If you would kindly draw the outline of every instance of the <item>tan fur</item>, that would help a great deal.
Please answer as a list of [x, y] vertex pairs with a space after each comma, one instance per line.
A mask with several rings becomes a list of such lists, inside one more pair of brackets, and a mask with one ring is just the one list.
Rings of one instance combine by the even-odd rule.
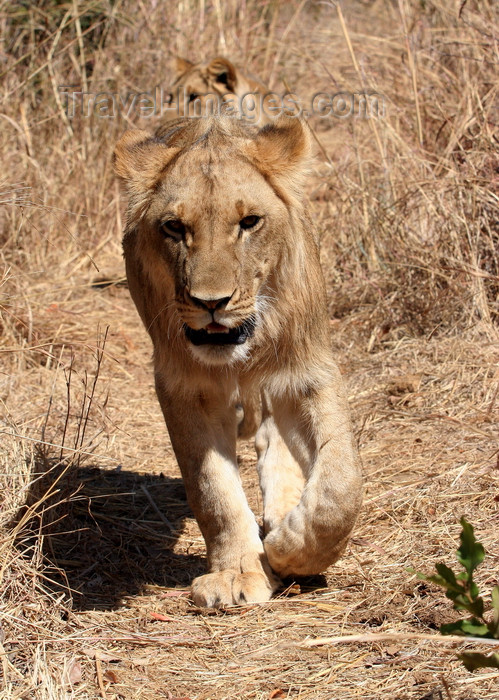
[[[246, 117], [250, 116], [254, 123], [262, 126], [271, 121], [271, 113], [261, 106], [260, 98], [269, 93], [268, 88], [260, 81], [244, 72], [229, 60], [221, 56], [198, 63], [193, 63], [180, 57], [176, 58], [176, 76], [170, 88], [172, 107], [165, 116], [171, 118], [182, 116], [206, 116], [213, 101], [209, 96], [214, 96], [232, 109], [236, 113], [240, 113], [240, 100], [246, 96], [243, 108]], [[252, 105], [253, 95], [255, 96], [253, 110]]]
[[[157, 392], [192, 507], [207, 545], [208, 573], [193, 581], [192, 594], [196, 604], [212, 606], [268, 600], [278, 584], [276, 576], [318, 574], [341, 555], [361, 504], [361, 476], [342, 381], [331, 354], [325, 290], [315, 233], [301, 198], [302, 181], [309, 150], [308, 128], [297, 119], [283, 117], [260, 130], [231, 117], [206, 119], [179, 119], [154, 138], [136, 130], [125, 134], [115, 149], [115, 168], [130, 194], [124, 248], [130, 292], [154, 345], [154, 363]], [[260, 482], [263, 494], [265, 540], [261, 541], [256, 521], [247, 503], [238, 474], [236, 457], [237, 405], [247, 397], [254, 407], [256, 390], [262, 394], [262, 420], [256, 436]], [[185, 326], [201, 330], [213, 322], [235, 329], [250, 317], [255, 320], [254, 334], [241, 345], [193, 345], [186, 337]], [[179, 239], [160, 229], [165, 220], [182, 221], [186, 229]], [[241, 227], [248, 216], [262, 217], [252, 230]]]

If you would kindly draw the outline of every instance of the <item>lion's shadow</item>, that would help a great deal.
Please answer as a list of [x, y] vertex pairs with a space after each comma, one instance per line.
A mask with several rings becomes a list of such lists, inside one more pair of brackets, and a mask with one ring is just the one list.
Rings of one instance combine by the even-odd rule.
[[[97, 466], [79, 467], [61, 464], [51, 466], [43, 461], [35, 466], [34, 478], [26, 502], [11, 523], [12, 528], [24, 523], [22, 528], [18, 528], [17, 549], [29, 559], [42, 544], [44, 586], [57, 593], [63, 593], [71, 597], [73, 610], [111, 610], [120, 606], [124, 597], [143, 593], [147, 585], [169, 588], [187, 588], [194, 577], [205, 573], [205, 559], [197, 555], [174, 551], [185, 520], [192, 517], [181, 478], [166, 477], [161, 474], [145, 474], [119, 469], [102, 469]], [[283, 581], [284, 589], [298, 581], [302, 592], [310, 592], [328, 587], [324, 575], [305, 577], [291, 577]]]
[[[42, 549], [46, 565], [44, 569], [45, 585], [71, 593], [73, 610], [115, 609], [124, 596], [139, 594], [147, 584], [168, 587], [187, 587], [194, 576], [204, 573], [204, 561], [198, 556], [174, 552], [174, 548], [186, 517], [192, 517], [186, 498], [182, 479], [139, 473], [119, 469], [109, 470], [92, 467], [70, 467], [58, 483], [57, 495], [50, 509], [50, 522], [43, 521], [44, 535]], [[35, 536], [27, 537], [25, 532], [18, 542], [18, 547], [29, 553]], [[35, 524], [40, 522], [39, 515], [32, 520]], [[47, 474], [42, 480], [47, 483]]]

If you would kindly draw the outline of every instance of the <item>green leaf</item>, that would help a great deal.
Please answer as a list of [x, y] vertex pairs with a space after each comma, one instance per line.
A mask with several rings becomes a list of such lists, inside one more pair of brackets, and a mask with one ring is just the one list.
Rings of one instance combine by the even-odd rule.
[[463, 595], [452, 593], [445, 594], [453, 601], [455, 610], [466, 610], [474, 616], [479, 618], [483, 618], [484, 605], [482, 597], [472, 601], [467, 595]]
[[468, 605], [468, 609], [475, 617], [479, 618], [483, 618], [484, 606], [484, 600], [480, 597], [476, 597], [474, 601]]
[[473, 526], [463, 517], [461, 519], [462, 531], [460, 535], [461, 545], [457, 551], [458, 560], [467, 571], [469, 580], [471, 581], [474, 569], [482, 562], [485, 556], [485, 552], [482, 544], [476, 541], [474, 534]]
[[440, 576], [444, 583], [439, 585], [444, 585], [448, 590], [455, 591], [462, 594], [465, 590], [464, 586], [457, 581], [454, 572], [448, 567], [442, 563], [437, 563], [436, 568]]
[[458, 594], [451, 592], [445, 593], [454, 603], [454, 608], [457, 610], [466, 610], [473, 613], [472, 607], [472, 603], [466, 594]]
[[[407, 570], [417, 575], [419, 579], [431, 582], [444, 588], [446, 597], [453, 601], [453, 607], [457, 610], [467, 610], [473, 617], [440, 626], [440, 633], [444, 635], [454, 634], [471, 637], [484, 638], [499, 638], [499, 585], [492, 590], [492, 618], [488, 624], [484, 616], [484, 602], [477, 585], [473, 580], [473, 574], [475, 570], [483, 561], [485, 557], [485, 550], [481, 543], [476, 541], [472, 525], [463, 517], [461, 521], [462, 529], [460, 536], [461, 543], [456, 555], [465, 570], [456, 575], [452, 569], [442, 563], [436, 564], [437, 574], [427, 576], [412, 569]], [[493, 668], [499, 668], [499, 653], [488, 655], [471, 652], [458, 655], [468, 671], [486, 667]]]
[[462, 620], [462, 629], [465, 634], [470, 636], [483, 637], [490, 637], [490, 631], [487, 625], [482, 623], [474, 618], [473, 618], [469, 620]]
[[492, 620], [489, 626], [494, 637], [499, 639], [499, 586], [495, 586], [491, 595], [492, 599], [493, 615]]
[[492, 600], [492, 604], [494, 611], [495, 615], [499, 616], [499, 585], [493, 588], [491, 595]]
[[471, 581], [469, 585], [469, 591], [471, 598], [476, 599], [478, 598], [479, 594], [479, 590], [477, 584], [473, 581]]
[[490, 638], [490, 631], [487, 625], [482, 623], [478, 620], [473, 618], [471, 619], [460, 620], [455, 622], [442, 625], [439, 631], [444, 635], [454, 634]]
[[447, 591], [445, 595], [453, 602], [453, 606], [455, 610], [463, 610], [471, 613], [469, 600], [467, 596], [465, 595], [458, 594], [452, 591]]
[[455, 634], [460, 635], [464, 635], [465, 633], [462, 628], [464, 620], [458, 620], [458, 621], [451, 623], [444, 624], [440, 626], [439, 630], [442, 635], [453, 635]]
[[463, 663], [468, 671], [472, 672], [473, 671], [480, 668], [495, 668], [499, 669], [499, 654], [495, 653], [490, 655], [472, 652], [466, 652], [458, 655], [458, 657]]

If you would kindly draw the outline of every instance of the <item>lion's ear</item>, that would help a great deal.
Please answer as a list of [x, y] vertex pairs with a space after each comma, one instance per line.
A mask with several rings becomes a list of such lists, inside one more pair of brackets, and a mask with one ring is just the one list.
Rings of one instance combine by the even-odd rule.
[[276, 183], [281, 182], [296, 189], [301, 186], [303, 177], [306, 173], [310, 154], [310, 130], [306, 123], [296, 117], [283, 115], [261, 129], [252, 144], [253, 158], [257, 166], [268, 179]]
[[177, 55], [176, 60], [176, 70], [178, 75], [180, 75], [184, 73], [193, 67], [195, 65], [192, 62]]
[[207, 68], [209, 74], [214, 81], [215, 82], [221, 85], [225, 85], [230, 92], [235, 92], [238, 80], [236, 67], [227, 59], [223, 57], [215, 57], [209, 64]]
[[165, 167], [179, 149], [170, 147], [154, 138], [147, 131], [135, 129], [126, 131], [115, 146], [113, 161], [116, 175], [125, 183], [129, 193], [143, 192], [153, 188], [161, 176]]

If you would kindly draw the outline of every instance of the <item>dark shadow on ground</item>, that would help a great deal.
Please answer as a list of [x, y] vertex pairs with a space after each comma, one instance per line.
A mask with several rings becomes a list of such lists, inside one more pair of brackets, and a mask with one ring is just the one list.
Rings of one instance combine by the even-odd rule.
[[[204, 573], [205, 563], [200, 557], [172, 552], [186, 517], [192, 517], [181, 479], [121, 470], [110, 470], [88, 467], [71, 467], [57, 480], [60, 466], [35, 483], [37, 492], [29, 495], [27, 504], [33, 506], [46, 491], [48, 483], [57, 483], [56, 493], [36, 507], [36, 514], [18, 536], [18, 548], [29, 556], [42, 524], [45, 585], [71, 593], [73, 610], [116, 609], [124, 596], [139, 594], [147, 584], [168, 587], [187, 587], [194, 576]], [[16, 518], [18, 522], [26, 511], [25, 506]]]
[[[42, 547], [44, 586], [57, 593], [63, 592], [72, 599], [72, 610], [111, 610], [120, 606], [124, 597], [141, 593], [148, 584], [168, 588], [187, 588], [195, 576], [205, 573], [205, 562], [202, 557], [173, 551], [186, 518], [192, 518], [181, 478], [166, 477], [161, 474], [141, 474], [120, 469], [102, 469], [97, 466], [80, 467], [58, 463], [51, 465], [43, 460], [37, 465], [26, 503], [9, 526], [14, 527], [24, 519], [17, 541], [17, 549], [28, 558], [33, 557], [43, 532]], [[309, 593], [329, 588], [324, 575], [306, 577], [289, 577], [284, 580], [281, 591], [296, 588], [296, 592]]]
[[327, 579], [324, 574], [316, 574], [318, 575], [304, 576], [294, 576], [287, 577], [282, 581], [283, 585], [283, 590], [291, 589], [292, 594], [292, 587], [297, 586], [298, 588], [296, 593], [311, 593], [318, 592], [321, 590], [329, 590]]

